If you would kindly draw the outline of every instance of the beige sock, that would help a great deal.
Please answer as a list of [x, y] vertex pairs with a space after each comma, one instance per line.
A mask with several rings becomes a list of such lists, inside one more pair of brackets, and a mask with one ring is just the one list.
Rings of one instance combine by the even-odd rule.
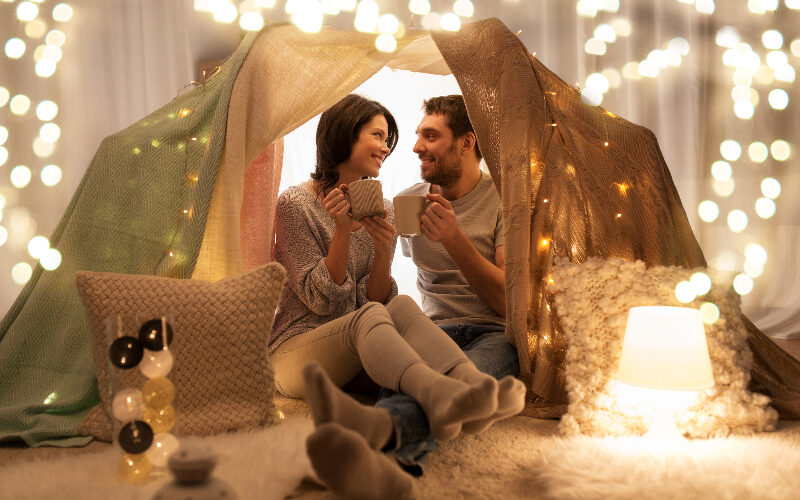
[[322, 367], [318, 363], [307, 363], [303, 370], [304, 384], [304, 395], [309, 404], [315, 427], [327, 423], [336, 423], [363, 436], [371, 447], [376, 450], [383, 448], [392, 436], [394, 427], [391, 415], [386, 409], [363, 405], [342, 391], [331, 381]]
[[499, 381], [498, 388], [498, 408], [494, 415], [488, 418], [474, 420], [463, 423], [463, 432], [471, 434], [476, 434], [485, 431], [496, 421], [508, 418], [518, 414], [523, 410], [525, 402], [526, 388], [524, 383], [512, 376], [507, 376]]
[[400, 388], [402, 392], [415, 398], [424, 410], [435, 438], [440, 441], [454, 438], [460, 433], [463, 422], [471, 420], [486, 418], [494, 414], [497, 408], [497, 382], [491, 377], [474, 385], [436, 372], [424, 363], [414, 363], [403, 373], [400, 382]]
[[373, 450], [361, 435], [334, 423], [327, 423], [319, 426], [306, 440], [306, 449], [314, 469], [321, 480], [335, 493], [345, 498], [352, 499], [400, 499], [413, 498], [415, 486], [413, 478], [399, 467], [395, 461], [379, 451]]

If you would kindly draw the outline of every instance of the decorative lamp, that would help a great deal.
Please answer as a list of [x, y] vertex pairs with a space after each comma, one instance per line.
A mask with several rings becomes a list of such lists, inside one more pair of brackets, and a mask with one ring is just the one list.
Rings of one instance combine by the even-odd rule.
[[686, 408], [695, 402], [700, 391], [712, 388], [714, 383], [701, 313], [695, 309], [684, 307], [656, 306], [632, 307], [629, 312], [622, 352], [616, 378], [620, 391], [624, 389], [633, 399], [650, 404], [655, 411], [655, 420], [647, 435], [665, 439], [684, 439], [675, 425], [674, 412]]

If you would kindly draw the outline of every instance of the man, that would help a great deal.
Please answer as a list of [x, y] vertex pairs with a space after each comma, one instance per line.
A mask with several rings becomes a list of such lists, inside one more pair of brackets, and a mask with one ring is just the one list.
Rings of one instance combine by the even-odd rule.
[[[524, 405], [525, 385], [514, 378], [519, 369], [516, 348], [505, 340], [505, 299], [503, 231], [499, 197], [490, 176], [480, 169], [481, 153], [461, 95], [430, 98], [423, 105], [425, 115], [417, 129], [418, 139], [413, 150], [421, 160], [421, 176], [424, 181], [400, 193], [425, 195], [430, 202], [421, 220], [422, 236], [400, 240], [404, 255], [411, 257], [418, 269], [417, 284], [422, 294], [422, 307], [425, 313], [451, 337], [479, 369], [499, 379], [497, 409], [491, 417], [462, 425], [465, 432], [477, 433], [486, 429], [496, 421], [519, 413]], [[307, 451], [320, 478], [337, 493], [352, 497], [403, 497], [414, 489], [413, 481], [394, 462], [413, 475], [420, 475], [425, 458], [436, 446], [424, 413], [416, 400], [404, 394], [385, 394], [373, 408], [361, 405], [338, 390], [318, 367], [307, 367], [305, 391], [317, 429], [307, 440]], [[436, 348], [422, 344], [422, 348]]]

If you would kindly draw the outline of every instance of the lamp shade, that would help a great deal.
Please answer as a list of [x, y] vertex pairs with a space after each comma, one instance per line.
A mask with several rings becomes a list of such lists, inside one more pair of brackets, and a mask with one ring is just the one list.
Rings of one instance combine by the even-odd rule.
[[630, 308], [621, 357], [616, 379], [624, 383], [644, 388], [670, 390], [701, 390], [713, 387], [714, 383], [701, 314], [699, 310], [683, 307], [655, 306]]

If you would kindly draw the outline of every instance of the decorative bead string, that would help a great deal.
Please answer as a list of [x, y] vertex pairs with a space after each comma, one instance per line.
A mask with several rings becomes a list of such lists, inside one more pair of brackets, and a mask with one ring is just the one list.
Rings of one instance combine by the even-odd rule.
[[112, 414], [123, 425], [117, 436], [118, 443], [125, 453], [118, 465], [117, 472], [119, 478], [125, 482], [138, 483], [146, 480], [153, 466], [166, 467], [168, 456], [179, 448], [178, 438], [168, 432], [175, 424], [175, 410], [172, 404], [175, 396], [175, 387], [167, 377], [173, 367], [174, 359], [168, 347], [173, 340], [174, 334], [172, 327], [164, 317], [147, 321], [140, 328], [138, 337], [123, 335], [121, 316], [117, 315], [117, 338], [110, 344], [109, 355], [112, 364], [119, 369], [126, 370], [138, 367], [148, 379], [140, 389], [126, 388], [116, 392], [112, 401]]

